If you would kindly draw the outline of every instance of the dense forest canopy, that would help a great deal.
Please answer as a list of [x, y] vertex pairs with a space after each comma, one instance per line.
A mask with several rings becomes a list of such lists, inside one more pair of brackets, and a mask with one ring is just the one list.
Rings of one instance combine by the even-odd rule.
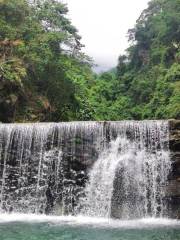
[[50, 0], [29, 1], [25, 0], [0, 0], [0, 122], [54, 121], [87, 120], [108, 120], [180, 118], [180, 0], [150, 0], [148, 8], [143, 11], [134, 28], [128, 31], [129, 43], [130, 47], [126, 50], [126, 54], [119, 57], [118, 66], [110, 71], [98, 75], [93, 72], [91, 58], [85, 55], [82, 50], [81, 38], [78, 31], [67, 17], [68, 7], [60, 1]]

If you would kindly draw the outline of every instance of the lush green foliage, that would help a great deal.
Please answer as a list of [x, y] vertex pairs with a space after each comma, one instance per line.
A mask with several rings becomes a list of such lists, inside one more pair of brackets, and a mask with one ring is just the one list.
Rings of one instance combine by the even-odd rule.
[[87, 85], [91, 80], [92, 74], [89, 64], [89, 60], [81, 51], [80, 37], [76, 30], [66, 16], [68, 10], [66, 6], [60, 2], [52, 0], [43, 0], [39, 1], [35, 4], [29, 3], [25, 0], [0, 0], [0, 95], [0, 121], [10, 122], [13, 121], [55, 121], [68, 120], [80, 118], [80, 107], [85, 89], [83, 85]]
[[172, 118], [180, 118], [180, 0], [151, 0], [147, 9], [143, 11], [134, 28], [128, 31], [130, 46], [127, 50], [126, 55], [120, 56], [117, 68], [99, 75], [94, 74], [91, 69], [91, 59], [82, 53], [81, 48], [80, 37], [77, 30], [66, 16], [68, 10], [66, 5], [59, 1], [53, 0], [40, 0], [36, 1], [20, 0], [0, 0], [0, 121], [7, 122], [20, 121], [58, 121], [81, 120], [106, 120]]
[[95, 111], [95, 118], [109, 120], [131, 119], [180, 118], [180, 0], [153, 0], [149, 2], [149, 7], [143, 11], [134, 28], [129, 30], [129, 40], [131, 45], [127, 50], [127, 54], [119, 57], [116, 76], [110, 72], [102, 74], [97, 80], [97, 84], [92, 90], [91, 94]]

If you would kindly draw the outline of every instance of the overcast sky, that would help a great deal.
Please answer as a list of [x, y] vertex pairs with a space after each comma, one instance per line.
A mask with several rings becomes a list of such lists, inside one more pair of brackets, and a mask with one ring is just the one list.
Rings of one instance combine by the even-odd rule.
[[128, 46], [127, 32], [129, 28], [132, 28], [140, 14], [147, 6], [148, 0], [64, 0], [64, 2], [68, 4], [69, 12], [69, 17], [72, 21], [73, 25], [76, 26], [79, 31], [79, 33], [82, 37], [82, 43], [85, 44], [84, 52], [86, 53], [94, 59], [95, 63], [99, 65], [98, 70], [107, 70], [112, 67], [116, 66], [118, 57], [120, 54], [124, 53], [124, 51]]

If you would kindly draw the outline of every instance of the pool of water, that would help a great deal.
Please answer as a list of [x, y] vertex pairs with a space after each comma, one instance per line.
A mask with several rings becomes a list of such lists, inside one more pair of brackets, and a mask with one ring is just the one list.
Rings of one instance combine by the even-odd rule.
[[64, 217], [46, 216], [28, 215], [24, 215], [14, 214], [8, 215], [0, 214], [0, 240], [180, 240], [180, 222], [175, 220], [165, 219], [145, 219], [124, 221], [107, 219], [79, 217]]

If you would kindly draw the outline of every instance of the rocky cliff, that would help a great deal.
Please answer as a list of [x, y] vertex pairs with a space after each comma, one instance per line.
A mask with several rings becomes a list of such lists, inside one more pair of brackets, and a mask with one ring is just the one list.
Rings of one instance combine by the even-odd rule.
[[170, 155], [172, 163], [172, 170], [169, 176], [169, 180], [168, 184], [166, 188], [166, 199], [168, 203], [169, 207], [169, 215], [174, 218], [180, 218], [180, 120], [170, 120], [169, 122], [170, 136], [169, 135], [170, 142], [169, 140]]

